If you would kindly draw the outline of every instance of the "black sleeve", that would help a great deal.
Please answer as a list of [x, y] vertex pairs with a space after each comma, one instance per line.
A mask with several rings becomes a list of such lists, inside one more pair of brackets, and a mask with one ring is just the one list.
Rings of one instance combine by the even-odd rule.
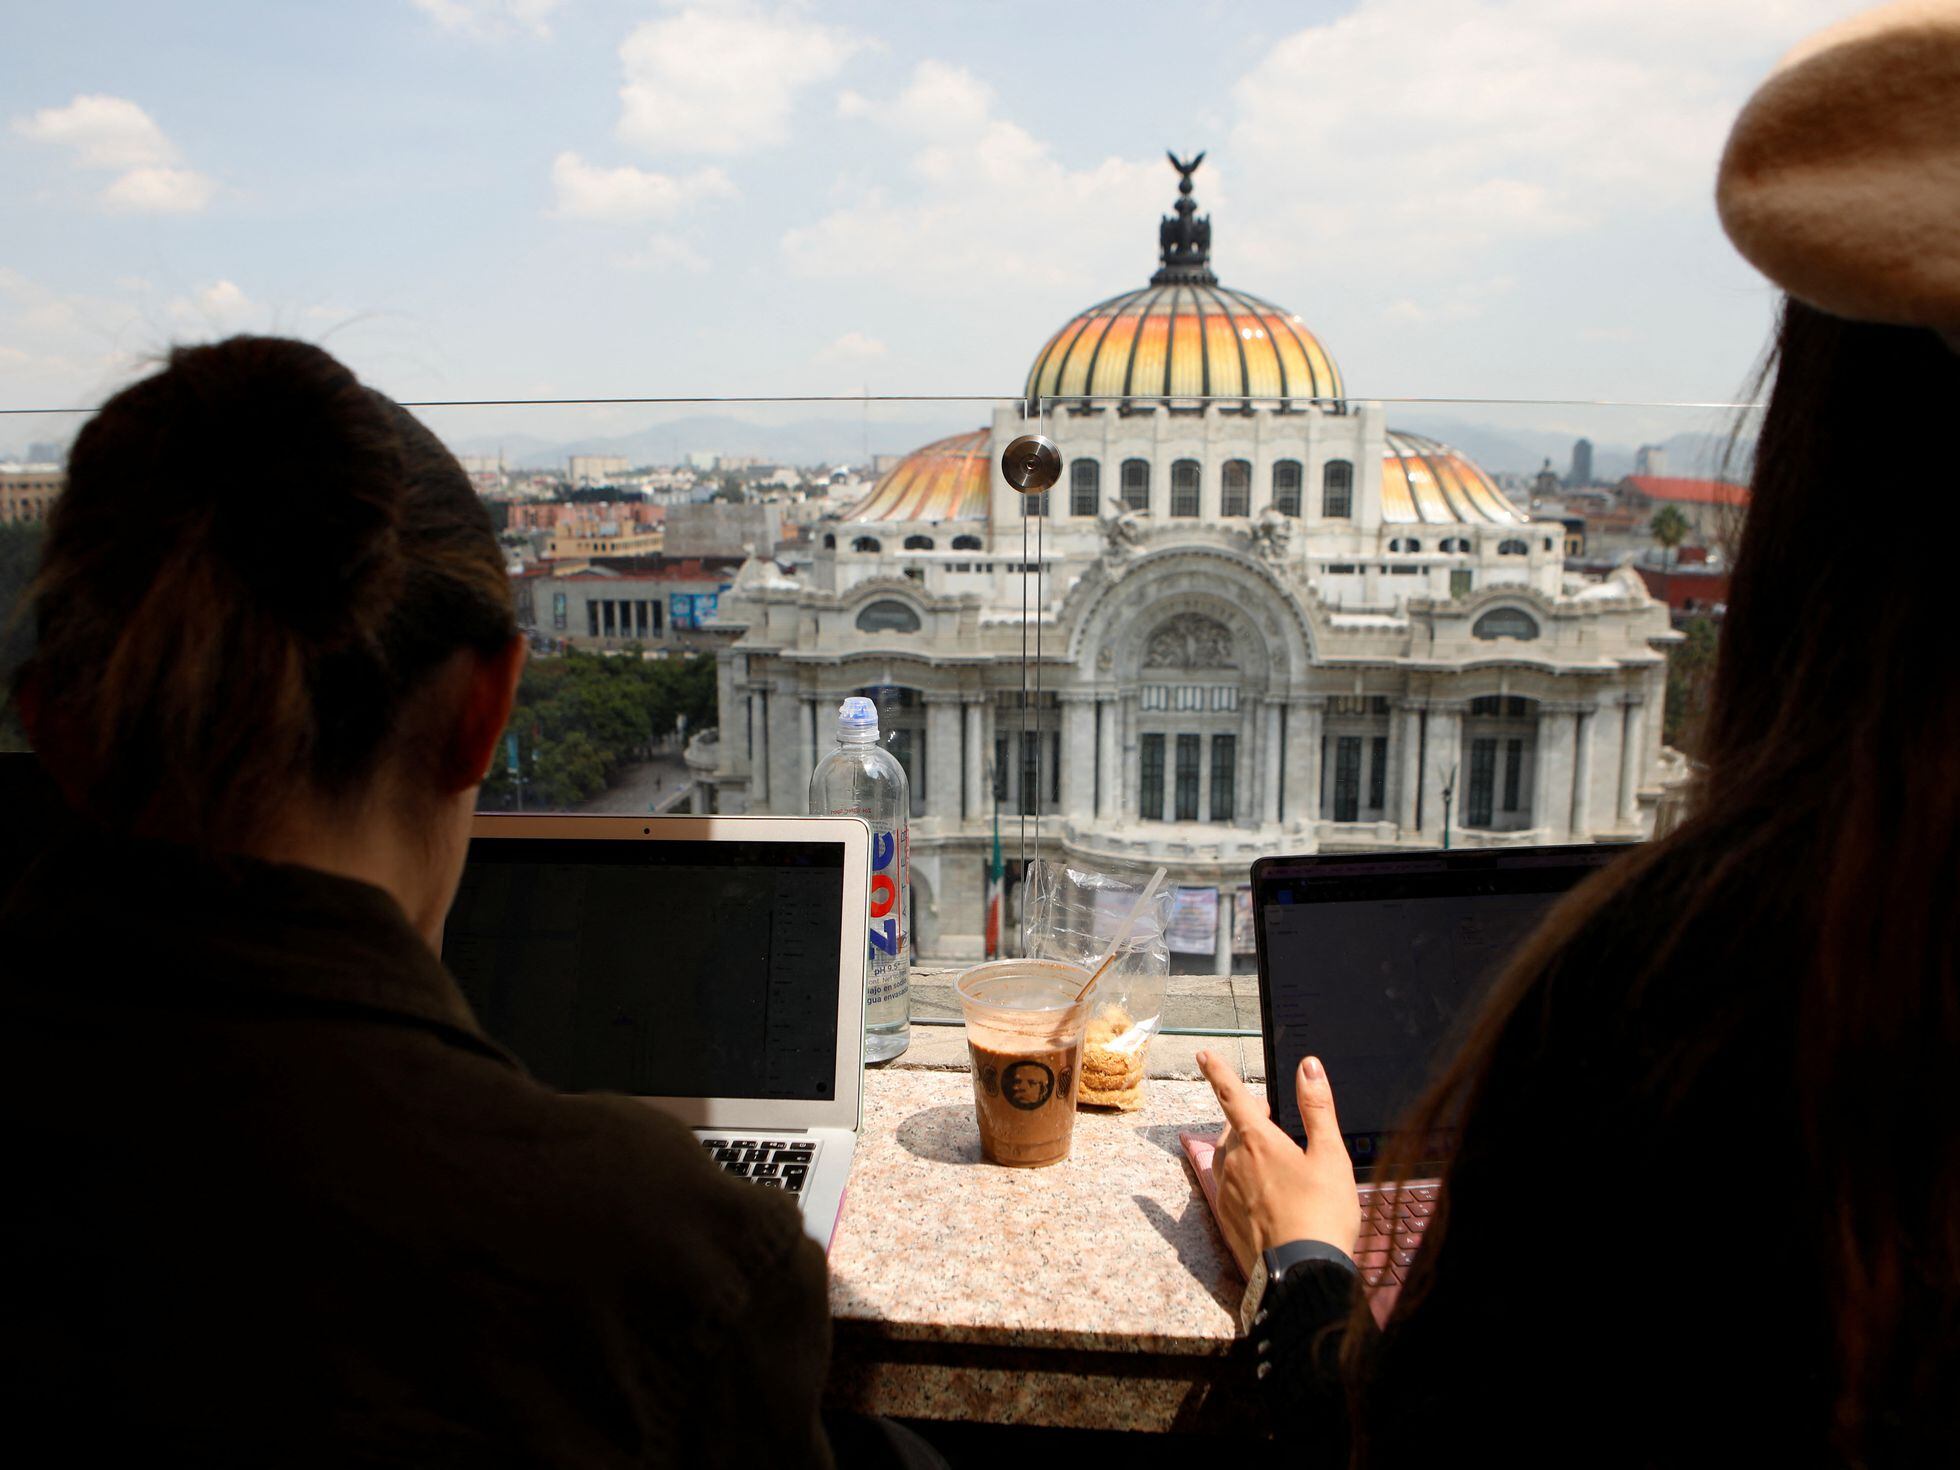
[[696, 1444], [689, 1463], [701, 1466], [780, 1467], [784, 1470], [831, 1470], [833, 1459], [820, 1419], [820, 1402], [828, 1371], [830, 1327], [826, 1265], [822, 1251], [800, 1232], [790, 1252], [774, 1266], [757, 1273], [747, 1309], [732, 1325], [722, 1353], [706, 1368], [703, 1399], [686, 1410]]
[[1304, 1451], [1307, 1464], [1346, 1465], [1349, 1437], [1347, 1394], [1340, 1363], [1359, 1280], [1352, 1267], [1336, 1260], [1310, 1260], [1291, 1268], [1268, 1292], [1250, 1334], [1256, 1376], [1272, 1427], [1281, 1444]]

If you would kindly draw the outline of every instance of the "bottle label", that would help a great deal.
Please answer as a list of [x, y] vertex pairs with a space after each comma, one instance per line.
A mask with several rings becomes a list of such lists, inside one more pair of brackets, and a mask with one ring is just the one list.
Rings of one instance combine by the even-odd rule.
[[888, 962], [901, 960], [904, 939], [903, 916], [903, 897], [906, 892], [908, 860], [908, 833], [903, 827], [897, 830], [873, 828], [872, 837], [872, 875], [870, 883], [869, 928], [870, 958], [875, 969], [883, 956]]

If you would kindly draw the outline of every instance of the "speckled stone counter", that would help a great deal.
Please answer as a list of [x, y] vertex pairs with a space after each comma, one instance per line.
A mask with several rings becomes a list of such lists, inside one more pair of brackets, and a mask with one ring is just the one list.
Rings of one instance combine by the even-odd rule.
[[830, 1263], [835, 1342], [831, 1396], [849, 1407], [896, 1416], [1117, 1429], [1257, 1432], [1249, 1369], [1237, 1344], [1236, 1306], [1243, 1287], [1181, 1153], [1179, 1130], [1217, 1127], [1217, 1105], [1204, 1082], [1151, 1081], [1138, 1114], [1081, 1113], [1070, 1159], [1045, 1169], [1008, 1169], [982, 1163], [968, 1074], [887, 1070], [867, 1074], [863, 1131]]

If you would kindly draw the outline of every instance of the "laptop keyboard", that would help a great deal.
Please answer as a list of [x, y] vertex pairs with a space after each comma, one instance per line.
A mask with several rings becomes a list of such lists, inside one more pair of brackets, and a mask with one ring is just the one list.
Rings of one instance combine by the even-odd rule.
[[708, 1157], [726, 1173], [765, 1188], [780, 1189], [802, 1200], [818, 1146], [812, 1139], [792, 1140], [727, 1135], [701, 1138], [700, 1142]]
[[1359, 1190], [1362, 1207], [1362, 1227], [1353, 1258], [1368, 1288], [1399, 1286], [1414, 1259], [1423, 1231], [1436, 1205], [1439, 1191], [1436, 1181], [1415, 1181], [1403, 1188], [1398, 1205], [1394, 1188], [1362, 1185]]

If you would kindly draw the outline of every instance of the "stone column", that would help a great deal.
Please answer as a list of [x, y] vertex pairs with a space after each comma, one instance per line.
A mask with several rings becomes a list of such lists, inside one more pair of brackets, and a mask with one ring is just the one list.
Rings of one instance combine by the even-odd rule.
[[1059, 696], [1061, 711], [1061, 813], [1068, 822], [1084, 823], [1091, 817], [1094, 805], [1095, 762], [1095, 708], [1092, 695], [1087, 692], [1067, 691]]
[[1293, 699], [1288, 707], [1283, 764], [1285, 775], [1281, 820], [1298, 829], [1311, 831], [1320, 816], [1319, 790], [1321, 749], [1324, 725], [1325, 699], [1316, 697]]
[[1532, 795], [1532, 826], [1556, 843], [1569, 835], [1574, 723], [1572, 707], [1562, 703], [1540, 702], [1535, 738]]
[[1283, 754], [1281, 732], [1281, 700], [1268, 699], [1263, 702], [1261, 801], [1259, 820], [1261, 825], [1277, 825], [1281, 820], [1281, 774]]
[[1597, 721], [1595, 708], [1587, 707], [1577, 712], [1576, 747], [1574, 756], [1570, 826], [1570, 835], [1574, 841], [1589, 841], [1592, 834], [1591, 804], [1592, 758]]
[[1405, 837], [1414, 836], [1418, 831], [1418, 805], [1422, 787], [1421, 766], [1423, 705], [1411, 699], [1398, 704], [1395, 722], [1400, 735], [1396, 772], [1396, 820], [1400, 834]]
[[1423, 778], [1422, 831], [1434, 841], [1440, 843], [1444, 826], [1443, 794], [1446, 784], [1453, 789], [1448, 821], [1452, 836], [1462, 828], [1462, 807], [1467, 785], [1467, 773], [1461, 750], [1462, 704], [1432, 701], [1429, 705]]
[[1111, 825], [1120, 819], [1121, 794], [1128, 778], [1122, 755], [1121, 723], [1122, 713], [1120, 702], [1115, 697], [1103, 696], [1098, 703], [1100, 726], [1099, 738], [1100, 796], [1097, 809], [1098, 821]]
[[[1138, 819], [1139, 799], [1140, 743], [1138, 724], [1137, 697], [1132, 693], [1121, 697], [1119, 721], [1121, 755], [1117, 802], [1118, 821]], [[1165, 785], [1168, 789], [1173, 779], [1170, 756], [1167, 752]], [[1162, 813], [1153, 813], [1151, 819], [1155, 819]]]
[[767, 696], [762, 688], [754, 688], [749, 692], [750, 772], [749, 810], [753, 812], [769, 811]]
[[965, 726], [965, 816], [968, 821], [984, 820], [991, 811], [991, 798], [986, 779], [991, 737], [990, 705], [984, 695], [967, 695], [964, 704]]
[[1230, 975], [1232, 962], [1233, 889], [1221, 887], [1217, 892], [1218, 922], [1214, 956], [1214, 973], [1221, 977]]
[[926, 709], [926, 790], [925, 815], [949, 829], [957, 827], [962, 817], [960, 797], [961, 779], [961, 703], [958, 693], [929, 691], [924, 694]]
[[733, 774], [743, 769], [747, 760], [746, 702], [736, 684], [735, 655], [723, 652], [717, 659], [717, 721], [719, 729], [718, 766], [722, 772]]
[[1636, 825], [1638, 818], [1637, 795], [1642, 752], [1644, 745], [1644, 705], [1637, 699], [1629, 699], [1623, 708], [1623, 715], [1618, 800], [1619, 824], [1626, 828]]

